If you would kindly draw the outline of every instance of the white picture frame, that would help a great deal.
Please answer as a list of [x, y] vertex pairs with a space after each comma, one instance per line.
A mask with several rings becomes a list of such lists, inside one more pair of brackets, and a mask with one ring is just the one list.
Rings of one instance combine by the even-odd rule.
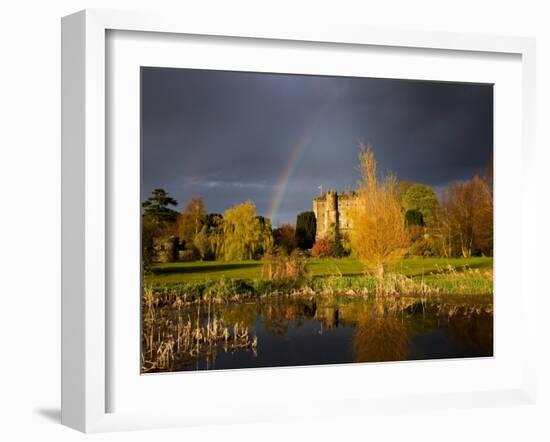
[[[343, 45], [361, 45], [473, 52], [481, 57], [488, 53], [513, 54], [521, 57], [522, 90], [521, 95], [521, 139], [524, 185], [521, 190], [521, 251], [523, 264], [526, 256], [535, 256], [535, 210], [534, 175], [530, 172], [534, 166], [535, 41], [527, 38], [381, 30], [330, 25], [301, 25], [235, 22], [223, 23], [121, 12], [86, 10], [63, 18], [62, 25], [62, 424], [87, 432], [208, 424], [212, 418], [201, 413], [200, 406], [194, 415], [177, 408], [155, 412], [135, 411], [109, 412], [108, 397], [111, 387], [108, 374], [110, 353], [107, 336], [109, 324], [107, 249], [110, 231], [107, 227], [109, 201], [107, 139], [106, 33], [110, 31], [137, 31], [170, 34], [249, 38], [289, 42], [336, 43]], [[252, 411], [243, 418], [230, 410], [216, 417], [217, 422], [253, 421], [339, 414], [365, 414], [375, 410], [394, 411], [414, 409], [448, 408], [533, 402], [536, 392], [534, 339], [525, 339], [525, 353], [521, 356], [524, 372], [520, 383], [497, 389], [465, 391], [461, 393], [433, 392], [424, 395], [363, 397], [317, 400], [307, 409], [276, 404], [270, 408], [236, 402], [236, 408]], [[521, 283], [524, 337], [534, 336], [536, 325], [525, 318], [536, 316], [535, 265], [523, 265]], [[285, 377], [298, 375], [287, 371]]]

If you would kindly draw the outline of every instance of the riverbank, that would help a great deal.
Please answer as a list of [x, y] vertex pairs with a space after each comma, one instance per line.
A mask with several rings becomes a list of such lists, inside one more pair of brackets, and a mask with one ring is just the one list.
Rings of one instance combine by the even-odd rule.
[[155, 267], [152, 274], [144, 278], [144, 294], [159, 304], [187, 303], [207, 300], [219, 302], [229, 302], [281, 294], [368, 296], [373, 295], [381, 295], [433, 296], [438, 294], [453, 295], [475, 295], [492, 296], [493, 286], [492, 258], [448, 259], [431, 258], [427, 259], [410, 259], [404, 260], [389, 271], [381, 283], [373, 276], [362, 272], [360, 262], [349, 259], [316, 260], [312, 259], [307, 261], [308, 277], [297, 279], [267, 280], [261, 277], [261, 263], [256, 261], [235, 263], [211, 263], [207, 262], [166, 264]]

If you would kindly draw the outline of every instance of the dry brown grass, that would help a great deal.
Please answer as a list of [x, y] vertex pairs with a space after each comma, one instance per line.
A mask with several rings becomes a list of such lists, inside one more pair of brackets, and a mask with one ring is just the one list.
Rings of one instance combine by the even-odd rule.
[[226, 325], [222, 319], [215, 312], [215, 304], [208, 303], [206, 320], [201, 319], [201, 305], [198, 303], [196, 319], [189, 315], [185, 319], [181, 314], [177, 314], [177, 320], [168, 318], [160, 319], [158, 314], [148, 309], [143, 312], [142, 337], [142, 350], [141, 357], [143, 373], [158, 371], [169, 371], [175, 369], [178, 364], [189, 364], [202, 358], [213, 361], [220, 347], [225, 351], [234, 351], [241, 348], [250, 348], [255, 354], [258, 342], [256, 336], [250, 336], [248, 328], [239, 322], [234, 323], [232, 327]]
[[436, 266], [437, 269], [435, 273], [438, 278], [443, 278], [449, 280], [465, 280], [469, 279], [494, 280], [494, 273], [492, 269], [486, 269], [482, 270], [468, 267], [459, 271], [451, 265], [445, 266]]
[[299, 252], [294, 252], [289, 255], [280, 251], [274, 251], [265, 254], [263, 258], [262, 277], [267, 280], [271, 281], [276, 280], [284, 280], [299, 281], [305, 279], [307, 276], [307, 271], [306, 258], [302, 256]]

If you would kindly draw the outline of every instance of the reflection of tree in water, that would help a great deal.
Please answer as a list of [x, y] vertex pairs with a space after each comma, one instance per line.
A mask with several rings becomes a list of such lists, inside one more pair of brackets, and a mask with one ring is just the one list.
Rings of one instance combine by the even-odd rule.
[[282, 336], [286, 334], [290, 321], [295, 321], [300, 322], [305, 318], [311, 318], [315, 316], [316, 308], [316, 304], [314, 301], [300, 300], [294, 300], [287, 302], [282, 302], [265, 304], [261, 305], [260, 309], [266, 331], [271, 334], [277, 336]]
[[387, 312], [382, 304], [378, 304], [371, 310], [370, 314], [363, 315], [359, 321], [352, 341], [352, 345], [354, 362], [367, 362], [398, 361], [408, 359], [409, 353], [409, 339], [407, 329], [401, 318], [393, 313]]
[[232, 325], [236, 323], [240, 323], [247, 327], [252, 327], [255, 319], [258, 314], [260, 314], [260, 310], [258, 305], [254, 303], [244, 303], [226, 308], [220, 308], [221, 314], [222, 319], [227, 323]]
[[450, 339], [462, 346], [468, 347], [476, 350], [485, 355], [492, 355], [493, 349], [493, 333], [492, 306], [487, 308], [476, 306], [471, 307], [462, 307], [450, 311], [448, 317], [448, 331]]

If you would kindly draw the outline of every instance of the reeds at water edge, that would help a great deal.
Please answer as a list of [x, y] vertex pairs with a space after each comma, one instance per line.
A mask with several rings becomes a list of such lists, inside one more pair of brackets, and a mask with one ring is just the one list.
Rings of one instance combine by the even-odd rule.
[[154, 303], [149, 302], [150, 298], [144, 298], [144, 305], [142, 331], [142, 350], [141, 355], [142, 373], [158, 371], [168, 371], [174, 369], [177, 364], [189, 364], [204, 357], [208, 360], [214, 360], [217, 350], [222, 349], [226, 352], [241, 349], [250, 349], [256, 354], [258, 343], [257, 335], [251, 336], [248, 328], [238, 321], [231, 328], [216, 314], [215, 304], [208, 303], [206, 320], [201, 320], [201, 305], [198, 303], [196, 319], [189, 314], [185, 318], [181, 313], [180, 306], [175, 306], [178, 312], [176, 318], [164, 317], [158, 313]]

